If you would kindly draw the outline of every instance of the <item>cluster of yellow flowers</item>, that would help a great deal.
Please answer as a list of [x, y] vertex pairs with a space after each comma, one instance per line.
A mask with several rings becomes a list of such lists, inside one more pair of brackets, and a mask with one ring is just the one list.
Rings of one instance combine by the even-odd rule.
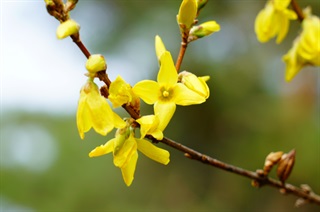
[[[312, 15], [310, 9], [306, 8], [303, 13], [304, 17], [302, 24], [302, 31], [299, 36], [295, 39], [293, 46], [285, 56], [284, 54], [283, 60], [286, 64], [286, 71], [285, 78], [288, 82], [292, 80], [295, 75], [304, 67], [308, 65], [319, 66], [320, 64], [320, 21], [319, 17]], [[290, 20], [294, 20], [297, 19], [297, 13], [287, 8], [292, 0], [268, 0], [264, 9], [261, 10], [257, 16], [255, 22], [255, 31], [260, 42], [266, 42], [273, 37], [277, 36], [276, 42], [279, 43], [284, 39], [288, 31]]]
[[[97, 73], [107, 69], [107, 65], [103, 56], [98, 54], [91, 55], [86, 62], [87, 76], [87, 81], [81, 89], [77, 113], [77, 126], [81, 138], [84, 139], [86, 133], [92, 128], [98, 133], [105, 136], [116, 127], [117, 129], [114, 138], [108, 141], [103, 145], [97, 147], [89, 153], [89, 157], [95, 157], [110, 153], [113, 153], [113, 161], [115, 166], [120, 168], [126, 185], [130, 186], [134, 178], [134, 174], [138, 157], [138, 150], [151, 159], [165, 165], [169, 163], [169, 159], [170, 155], [168, 151], [157, 147], [149, 141], [144, 138], [149, 135], [158, 140], [162, 140], [164, 136], [163, 132], [170, 121], [176, 109], [176, 105], [180, 105], [184, 106], [203, 103], [209, 96], [209, 89], [206, 83], [210, 76], [198, 77], [190, 72], [184, 71], [179, 73], [174, 64], [173, 60], [169, 51], [167, 51], [160, 37], [156, 35], [155, 42], [155, 48], [160, 67], [156, 81], [150, 80], [143, 80], [137, 83], [132, 88], [120, 75], [113, 81], [108, 88], [108, 98], [114, 108], [125, 105], [132, 107], [136, 111], [140, 111], [140, 98], [146, 103], [154, 106], [154, 114], [142, 116], [135, 120], [131, 118], [122, 119], [119, 115], [114, 112], [105, 98], [101, 94], [98, 87], [94, 82], [94, 78], [97, 77]], [[197, 26], [195, 24], [199, 11], [207, 2], [207, 0], [183, 0], [178, 13], [177, 19], [181, 32], [182, 36], [189, 36], [188, 43], [202, 37], [209, 35], [216, 31], [219, 31], [220, 27], [215, 21], [210, 21]], [[68, 19], [60, 24], [57, 30], [57, 37], [60, 39], [79, 33], [80, 26], [73, 19]], [[138, 125], [140, 129], [140, 138], [136, 138], [135, 131]]]

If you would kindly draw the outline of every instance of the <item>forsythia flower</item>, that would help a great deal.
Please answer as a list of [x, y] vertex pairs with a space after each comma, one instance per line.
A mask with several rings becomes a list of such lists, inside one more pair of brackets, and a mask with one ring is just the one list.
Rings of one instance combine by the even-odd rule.
[[110, 107], [105, 98], [100, 95], [98, 87], [90, 77], [86, 84], [82, 88], [80, 93], [80, 97], [78, 105], [77, 116], [77, 125], [79, 133], [81, 138], [84, 139], [84, 133], [88, 131], [93, 127], [96, 132], [102, 135], [106, 135], [109, 132], [115, 127], [121, 128], [126, 125], [124, 121], [116, 114], [112, 111]]
[[160, 69], [157, 78], [157, 82], [150, 80], [144, 80], [137, 83], [133, 88], [134, 93], [140, 97], [144, 101], [148, 104], [154, 104], [154, 113], [158, 116], [160, 120], [160, 124], [159, 129], [164, 129], [167, 125], [171, 119], [174, 113], [176, 108], [176, 104], [184, 106], [188, 105], [204, 103], [202, 102], [206, 101], [204, 97], [189, 89], [183, 84], [178, 82], [178, 75], [171, 56], [170, 52], [166, 51], [167, 52], [163, 53], [160, 59]]
[[303, 20], [302, 24], [303, 30], [301, 34], [294, 42], [293, 46], [286, 55], [284, 55], [283, 59], [286, 64], [286, 80], [291, 81], [296, 74], [305, 66], [310, 65], [320, 66], [320, 18], [312, 15], [307, 15], [305, 19]]
[[120, 106], [124, 104], [130, 103], [131, 106], [137, 111], [139, 111], [140, 103], [140, 101], [138, 97], [134, 94], [130, 85], [123, 80], [121, 76], [118, 76], [115, 81], [112, 82], [109, 88], [109, 94], [108, 98], [112, 103], [115, 108]]
[[260, 11], [256, 18], [255, 23], [255, 30], [257, 37], [260, 42], [266, 42], [273, 37], [277, 36], [276, 43], [280, 43], [284, 38], [288, 32], [290, 20], [294, 20], [298, 18], [295, 12], [287, 8], [291, 0], [268, 0], [265, 6], [265, 8]]
[[130, 186], [134, 178], [134, 174], [138, 157], [138, 150], [148, 157], [155, 161], [165, 165], [169, 164], [170, 158], [169, 160], [170, 155], [168, 151], [157, 147], [148, 141], [143, 139], [139, 139], [135, 138], [133, 132], [128, 128], [117, 130], [116, 137], [110, 140], [105, 144], [97, 147], [89, 153], [89, 157], [95, 157], [110, 153], [112, 152], [114, 160], [113, 161], [115, 166], [120, 168], [122, 173], [123, 178], [127, 186]]

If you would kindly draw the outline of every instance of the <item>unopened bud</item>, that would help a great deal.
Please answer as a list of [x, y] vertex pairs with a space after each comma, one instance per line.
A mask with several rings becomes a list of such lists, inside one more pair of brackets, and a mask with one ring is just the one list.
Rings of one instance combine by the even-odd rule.
[[178, 15], [177, 16], [177, 21], [180, 27], [180, 29], [182, 32], [189, 31], [193, 24], [197, 15], [197, 8], [198, 10], [197, 1], [195, 0], [183, 0], [180, 6]]
[[277, 164], [280, 160], [283, 154], [282, 150], [277, 152], [273, 152], [269, 153], [265, 160], [264, 169], [263, 167], [264, 173], [266, 176], [271, 170], [273, 166]]
[[107, 67], [106, 62], [104, 58], [101, 54], [94, 54], [89, 57], [86, 63], [86, 69], [91, 73], [89, 74], [94, 74], [100, 71], [105, 70], [106, 70]]
[[289, 176], [291, 172], [294, 165], [295, 159], [295, 150], [291, 150], [289, 153], [285, 154], [283, 154], [279, 163], [277, 170], [277, 175], [281, 182], [284, 183]]
[[197, 26], [194, 26], [191, 28], [188, 40], [189, 42], [209, 35], [220, 30], [220, 25], [218, 24], [214, 21], [210, 21], [203, 23]]
[[64, 7], [62, 2], [61, 1], [53, 0], [45, 0], [46, 6], [46, 8], [49, 14], [53, 16], [58, 20], [63, 20], [64, 15], [63, 11]]
[[56, 34], [58, 39], [62, 39], [67, 37], [78, 33], [80, 29], [80, 25], [78, 23], [71, 19], [68, 20], [62, 23], [58, 26]]
[[186, 71], [181, 71], [183, 72], [180, 72], [178, 77], [179, 81], [185, 85], [186, 87], [202, 96], [203, 97], [207, 99], [209, 97], [210, 91], [208, 86], [204, 80], [200, 77], [198, 77], [195, 75], [191, 73]]

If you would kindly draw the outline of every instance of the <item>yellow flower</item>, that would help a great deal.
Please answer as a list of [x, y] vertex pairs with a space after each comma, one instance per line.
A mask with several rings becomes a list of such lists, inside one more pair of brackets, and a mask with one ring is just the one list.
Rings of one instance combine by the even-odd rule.
[[191, 90], [197, 93], [202, 96], [206, 99], [208, 98], [210, 93], [209, 88], [206, 83], [206, 79], [205, 81], [204, 78], [211, 78], [208, 76], [202, 77], [198, 77], [195, 75], [189, 72], [185, 71], [179, 73], [179, 78], [181, 82], [182, 83]]
[[293, 46], [286, 55], [284, 55], [283, 59], [286, 64], [286, 81], [291, 81], [298, 72], [305, 66], [309, 65], [320, 66], [320, 19], [315, 16], [309, 15], [304, 19], [302, 24], [303, 30], [301, 34], [294, 42]]
[[163, 132], [161, 132], [165, 129], [159, 129], [160, 121], [158, 117], [159, 116], [154, 115], [147, 115], [149, 116], [144, 116], [136, 120], [140, 125], [141, 138], [144, 138], [147, 134], [150, 135], [151, 135], [158, 140], [162, 140], [163, 138]]
[[139, 104], [139, 98], [133, 93], [132, 88], [127, 82], [125, 82], [121, 76], [117, 76], [116, 80], [112, 82], [109, 88], [109, 94], [108, 98], [112, 103], [114, 108], [121, 106], [124, 104], [131, 103], [131, 107], [132, 106]]
[[110, 140], [105, 144], [97, 147], [89, 153], [89, 157], [96, 157], [113, 152], [113, 161], [115, 166], [121, 169], [123, 179], [127, 186], [130, 186], [134, 178], [134, 174], [138, 157], [138, 150], [151, 159], [162, 164], [167, 165], [171, 159], [169, 159], [170, 155], [169, 152], [163, 149], [157, 147], [152, 144], [148, 141], [143, 139], [136, 139], [132, 131], [127, 128], [123, 128], [125, 129], [120, 129], [116, 135], [116, 137]]
[[204, 97], [194, 92], [189, 89], [183, 84], [177, 82], [178, 78], [178, 75], [173, 62], [170, 52], [166, 51], [166, 52], [162, 54], [160, 61], [160, 69], [157, 78], [157, 82], [150, 80], [144, 80], [137, 83], [133, 88], [134, 93], [139, 96], [142, 100], [148, 104], [154, 104], [154, 113], [158, 116], [160, 120], [160, 124], [159, 129], [165, 129], [165, 128], [171, 119], [174, 113], [176, 108], [176, 104], [184, 106], [188, 105], [204, 103], [205, 99]]
[[112, 111], [110, 107], [105, 98], [100, 95], [98, 87], [90, 78], [87, 82], [82, 88], [80, 92], [80, 97], [78, 105], [77, 116], [77, 125], [78, 129], [81, 139], [84, 139], [84, 133], [89, 131], [93, 127], [96, 132], [102, 135], [106, 135], [109, 132], [115, 127], [124, 127], [125, 123], [119, 116]]
[[80, 25], [76, 22], [73, 20], [70, 19], [60, 24], [57, 29], [56, 34], [58, 39], [62, 39], [74, 34], [78, 33], [80, 29]]
[[180, 6], [178, 15], [177, 16], [177, 21], [182, 31], [188, 31], [192, 26], [197, 15], [198, 6], [196, 0], [183, 0]]
[[264, 9], [261, 10], [257, 16], [255, 22], [255, 31], [257, 35], [258, 40], [263, 43], [276, 36], [277, 36], [276, 43], [280, 43], [285, 37], [288, 31], [289, 27], [290, 20], [294, 20], [298, 18], [295, 12], [287, 8], [291, 0], [269, 0], [266, 4]]

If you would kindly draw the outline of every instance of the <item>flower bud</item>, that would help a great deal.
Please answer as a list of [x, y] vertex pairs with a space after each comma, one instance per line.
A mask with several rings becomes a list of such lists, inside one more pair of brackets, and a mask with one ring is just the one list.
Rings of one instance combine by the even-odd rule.
[[277, 175], [281, 182], [284, 183], [285, 181], [289, 176], [291, 172], [294, 165], [295, 159], [295, 150], [291, 150], [289, 153], [285, 154], [283, 154], [279, 163], [277, 170]]
[[156, 35], [155, 40], [155, 49], [158, 60], [160, 62], [161, 55], [166, 51], [165, 45], [163, 43], [160, 37], [161, 36]]
[[132, 90], [132, 88], [128, 83], [123, 80], [121, 76], [118, 76], [115, 81], [112, 82], [109, 88], [109, 100], [111, 101], [114, 108], [121, 106], [125, 104], [129, 104], [130, 102], [130, 106], [137, 112], [139, 112], [140, 108], [140, 101], [139, 97], [134, 94]]
[[73, 20], [70, 19], [60, 24], [57, 29], [56, 34], [58, 39], [63, 39], [67, 37], [78, 33], [80, 29], [80, 25], [78, 25], [78, 23]]
[[105, 70], [106, 70], [107, 67], [106, 62], [104, 58], [101, 54], [94, 54], [89, 57], [86, 63], [86, 69], [92, 74], [94, 74], [100, 71]]
[[189, 31], [189, 30], [192, 26], [197, 15], [197, 8], [198, 8], [196, 0], [183, 0], [180, 6], [178, 15], [177, 16], [177, 21], [179, 25], [182, 32]]
[[214, 21], [209, 21], [197, 26], [193, 26], [190, 31], [189, 38], [189, 42], [205, 36], [207, 36], [211, 34], [220, 30], [220, 25], [218, 24]]
[[180, 71], [178, 78], [186, 87], [202, 96], [203, 97], [207, 99], [209, 96], [210, 92], [208, 87], [205, 81], [201, 77], [197, 77], [197, 76], [191, 73], [186, 71], [182, 71], [181, 73]]
[[264, 169], [263, 167], [264, 175], [267, 175], [271, 170], [271, 168], [279, 162], [283, 154], [282, 150], [277, 152], [273, 152], [269, 153], [265, 160]]

